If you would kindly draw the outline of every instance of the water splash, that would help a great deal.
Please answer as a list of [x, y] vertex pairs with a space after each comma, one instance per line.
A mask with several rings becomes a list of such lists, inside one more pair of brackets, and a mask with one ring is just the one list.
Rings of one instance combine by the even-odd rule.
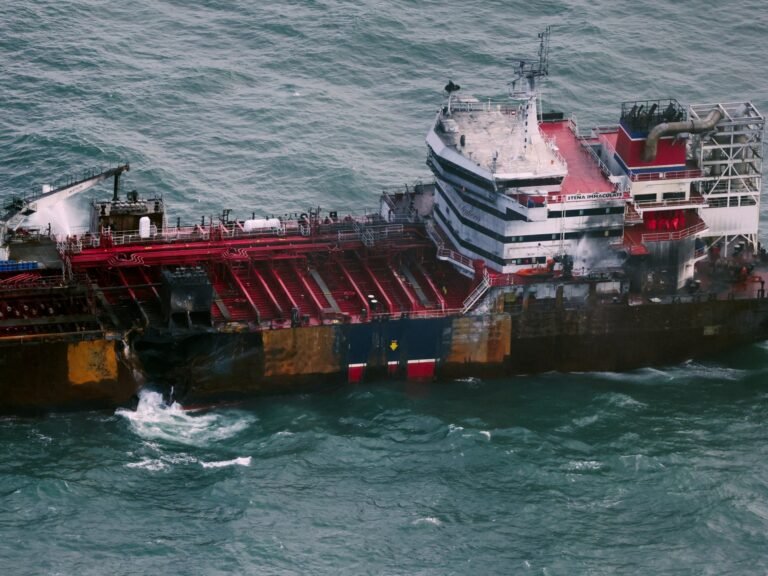
[[178, 403], [166, 404], [161, 393], [145, 390], [140, 393], [138, 406], [135, 411], [124, 409], [117, 409], [116, 414], [128, 420], [133, 431], [141, 437], [148, 440], [158, 440], [196, 446], [204, 446], [230, 438], [248, 428], [256, 420], [252, 415], [237, 411], [225, 411], [218, 413], [210, 413], [188, 412]]
[[36, 212], [28, 217], [25, 224], [31, 228], [38, 228], [42, 230], [46, 230], [50, 224], [51, 230], [57, 237], [65, 237], [72, 233], [72, 218], [71, 211], [65, 202], [60, 202], [52, 205], [45, 205]]
[[411, 523], [417, 525], [423, 524], [427, 524], [435, 526], [440, 526], [443, 524], [441, 520], [437, 518], [432, 516], [418, 518]]
[[230, 460], [220, 461], [214, 461], [210, 462], [200, 461], [200, 464], [205, 468], [219, 468], [239, 465], [240, 466], [250, 466], [252, 458], [250, 456], [246, 457], [238, 457]]

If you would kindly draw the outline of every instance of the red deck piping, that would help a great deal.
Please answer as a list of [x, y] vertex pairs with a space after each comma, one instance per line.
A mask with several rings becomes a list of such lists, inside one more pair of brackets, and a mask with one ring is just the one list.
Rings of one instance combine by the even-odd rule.
[[440, 304], [442, 310], [445, 311], [446, 309], [446, 303], [444, 298], [440, 291], [436, 287], [431, 278], [427, 272], [421, 264], [418, 264], [419, 271], [425, 279], [433, 293], [436, 297]]
[[293, 308], [298, 310], [300, 309], [299, 305], [298, 305], [275, 267], [268, 263], [267, 265], [269, 270], [282, 290], [284, 292]]
[[338, 261], [338, 265], [343, 274], [346, 278], [350, 284], [357, 295], [362, 304], [364, 309], [366, 310], [366, 314], [370, 317], [371, 312], [369, 304], [367, 300], [348, 270], [346, 268], [341, 261]]
[[227, 263], [227, 268], [235, 283], [240, 291], [256, 314], [257, 321], [260, 321], [260, 313], [258, 307], [257, 307], [247, 289], [235, 271], [231, 263]]
[[[138, 267], [141, 276], [145, 283], [149, 285], [153, 283], [152, 282], [143, 267]], [[160, 300], [160, 297], [157, 290], [154, 286], [150, 286], [150, 287], [154, 294], [157, 299]]]
[[249, 271], [256, 279], [264, 289], [270, 302], [274, 307], [277, 314], [278, 318], [285, 318], [285, 314], [277, 299], [265, 280], [258, 270], [253, 266], [253, 262], [250, 260], [248, 265]]
[[138, 299], [130, 284], [125, 277], [122, 269], [118, 268], [117, 273], [120, 280], [124, 287], [127, 289], [130, 296], [133, 301], [138, 303]]
[[295, 261], [291, 261], [290, 264], [292, 273], [297, 277], [305, 290], [306, 290], [315, 306], [318, 314], [321, 318], [324, 308], [318, 299], [314, 291], [311, 287], [305, 275], [301, 273], [296, 264]]
[[413, 312], [417, 310], [419, 306], [417, 301], [414, 296], [399, 276], [390, 265], [387, 269], [392, 277], [394, 278], [397, 284], [401, 289], [409, 301], [410, 305], [410, 311]]
[[396, 312], [394, 304], [380, 283], [374, 272], [370, 268], [367, 263], [361, 260], [360, 262], [363, 268], [367, 273], [372, 280], [377, 290], [385, 302], [388, 310], [392, 315]]

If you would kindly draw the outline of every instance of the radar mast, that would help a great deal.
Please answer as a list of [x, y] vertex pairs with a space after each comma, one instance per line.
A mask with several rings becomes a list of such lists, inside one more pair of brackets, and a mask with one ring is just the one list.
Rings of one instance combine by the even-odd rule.
[[[550, 33], [551, 26], [547, 26], [544, 31], [538, 34], [539, 41], [538, 59], [517, 59], [518, 65], [514, 73], [514, 77], [511, 84], [510, 96], [518, 98], [528, 98], [536, 93], [536, 78], [548, 76], [548, 60]], [[526, 86], [518, 89], [518, 82], [524, 79], [527, 80]]]

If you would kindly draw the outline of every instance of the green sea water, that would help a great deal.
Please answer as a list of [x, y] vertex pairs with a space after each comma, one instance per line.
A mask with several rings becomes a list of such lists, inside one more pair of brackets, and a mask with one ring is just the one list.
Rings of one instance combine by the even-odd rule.
[[[391, 382], [353, 386], [318, 394], [262, 399], [200, 411], [165, 405], [151, 391], [143, 394], [137, 410], [51, 415], [41, 419], [0, 419], [0, 568], [3, 574], [663, 574], [765, 574], [768, 570], [768, 378], [768, 346], [758, 344], [709, 361], [620, 373], [549, 374], [498, 381], [467, 380], [415, 385]], [[675, 97], [688, 104], [749, 99], [763, 112], [768, 111], [768, 6], [758, 1], [714, 2], [547, 1], [541, 2], [296, 1], [271, 3], [217, 0], [59, 0], [0, 2], [0, 198], [7, 198], [85, 168], [130, 161], [125, 187], [164, 195], [172, 215], [188, 221], [229, 208], [242, 216], [303, 211], [312, 206], [343, 210], [373, 206], [379, 188], [428, 178], [423, 139], [448, 78], [477, 96], [503, 96], [515, 58], [535, 56], [537, 32], [552, 24], [550, 77], [545, 84], [544, 103], [576, 117], [581, 127], [616, 122], [622, 100]], [[74, 226], [86, 196], [67, 210]]]

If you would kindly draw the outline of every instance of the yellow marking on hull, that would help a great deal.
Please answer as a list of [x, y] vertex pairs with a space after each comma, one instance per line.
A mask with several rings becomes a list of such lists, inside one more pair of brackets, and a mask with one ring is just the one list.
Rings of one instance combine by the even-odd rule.
[[68, 374], [69, 382], [73, 385], [81, 385], [91, 383], [96, 383], [106, 380], [116, 380], [118, 375], [118, 364], [114, 341], [93, 340], [72, 343], [68, 344], [67, 352]]

